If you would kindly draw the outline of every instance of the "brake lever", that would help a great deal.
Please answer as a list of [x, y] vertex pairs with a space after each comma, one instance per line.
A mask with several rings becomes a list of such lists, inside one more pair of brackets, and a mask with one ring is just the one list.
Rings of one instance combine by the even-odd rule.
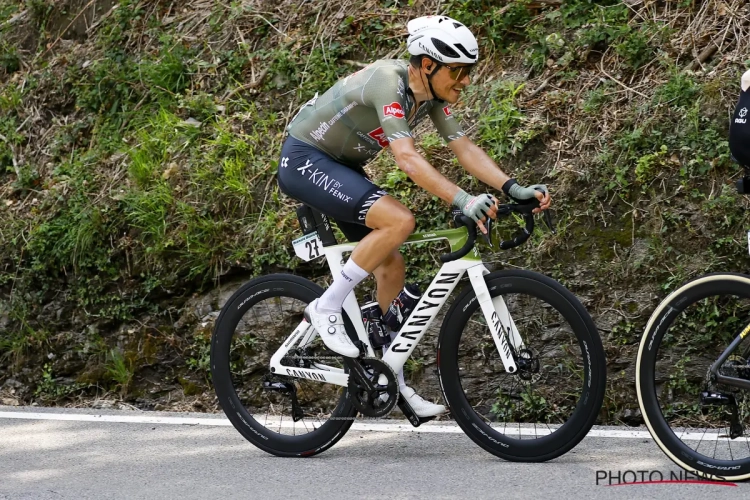
[[491, 241], [492, 218], [487, 217], [485, 222], [484, 223], [487, 232], [486, 233], [480, 233], [485, 241], [489, 247], [489, 248], [493, 248]]

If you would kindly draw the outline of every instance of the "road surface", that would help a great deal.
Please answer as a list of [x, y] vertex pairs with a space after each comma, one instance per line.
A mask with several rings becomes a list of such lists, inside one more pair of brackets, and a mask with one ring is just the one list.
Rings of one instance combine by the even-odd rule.
[[482, 450], [451, 423], [428, 423], [416, 430], [404, 422], [382, 421], [357, 423], [337, 445], [319, 456], [307, 459], [282, 459], [266, 454], [245, 441], [222, 415], [105, 410], [80, 410], [0, 406], [0, 500], [33, 499], [332, 499], [433, 499], [562, 498], [615, 500], [636, 498], [673, 499], [711, 495], [711, 499], [746, 498], [750, 495], [750, 484], [724, 485], [687, 483], [623, 484], [650, 480], [684, 478], [684, 473], [657, 448], [645, 429], [596, 427], [574, 450], [556, 460], [540, 464], [510, 463], [497, 458]]

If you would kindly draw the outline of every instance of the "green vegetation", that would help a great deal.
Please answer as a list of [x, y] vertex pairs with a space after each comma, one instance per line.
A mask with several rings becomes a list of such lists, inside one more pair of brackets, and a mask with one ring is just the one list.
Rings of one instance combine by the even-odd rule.
[[[210, 10], [177, 9], [168, 2], [110, 1], [95, 8], [79, 1], [0, 0], [0, 383], [30, 366], [22, 378], [32, 389], [23, 398], [53, 401], [106, 388], [126, 399], [144, 396], [145, 372], [170, 359], [160, 378], [181, 387], [186, 395], [210, 394], [208, 326], [195, 328], [183, 307], [191, 296], [205, 293], [231, 278], [247, 278], [279, 269], [324, 279], [322, 261], [306, 264], [295, 257], [289, 242], [299, 234], [293, 207], [278, 190], [275, 176], [284, 127], [299, 105], [363, 63], [382, 57], [405, 57], [402, 37], [406, 20], [426, 13], [413, 3], [382, 1], [372, 10], [338, 11], [336, 5], [318, 1], [304, 3], [296, 15], [280, 16], [243, 2], [213, 3]], [[522, 183], [547, 183], [552, 189], [559, 234], [538, 231], [523, 250], [489, 256], [498, 264], [525, 267], [548, 273], [572, 289], [592, 312], [613, 357], [633, 358], [638, 335], [659, 298], [693, 275], [714, 270], [744, 271], [749, 261], [743, 248], [747, 201], [735, 194], [730, 180], [739, 174], [727, 148], [727, 117], [737, 94], [744, 56], [732, 34], [723, 42], [722, 55], [686, 71], [703, 47], [692, 45], [729, 21], [690, 2], [629, 6], [619, 1], [453, 0], [442, 5], [443, 11], [467, 24], [480, 35], [482, 61], [474, 83], [455, 110], [471, 137]], [[415, 213], [419, 230], [449, 226], [449, 207], [407, 179], [386, 151], [368, 166], [373, 178]], [[464, 173], [437, 135], [427, 128], [418, 144], [434, 165], [467, 190], [483, 190], [479, 182]], [[410, 266], [407, 279], [422, 283], [437, 266], [438, 245], [414, 245], [404, 252]], [[633, 390], [619, 388], [609, 393], [603, 419], [614, 422], [622, 408], [634, 407]], [[429, 373], [419, 352], [407, 369], [413, 374]], [[538, 414], [539, 401], [526, 401], [528, 413]], [[517, 223], [511, 220], [498, 225], [506, 233]], [[614, 369], [615, 383], [630, 383]]]

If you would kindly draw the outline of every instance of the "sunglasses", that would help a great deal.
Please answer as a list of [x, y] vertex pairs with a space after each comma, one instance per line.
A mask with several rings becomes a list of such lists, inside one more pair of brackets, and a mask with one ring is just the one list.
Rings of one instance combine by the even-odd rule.
[[454, 67], [444, 64], [442, 65], [448, 69], [451, 78], [456, 81], [460, 81], [471, 73], [475, 65], [454, 66]]

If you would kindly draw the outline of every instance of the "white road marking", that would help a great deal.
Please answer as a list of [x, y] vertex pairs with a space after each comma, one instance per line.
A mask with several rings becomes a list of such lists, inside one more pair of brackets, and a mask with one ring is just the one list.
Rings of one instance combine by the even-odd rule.
[[[177, 417], [138, 415], [117, 415], [65, 413], [30, 412], [22, 411], [0, 411], [0, 419], [17, 419], [114, 423], [137, 424], [223, 426], [232, 426], [227, 418]], [[455, 433], [464, 433], [457, 424], [426, 423], [417, 428], [405, 421], [375, 423], [362, 421], [353, 423], [351, 429], [357, 431], [392, 432]], [[639, 439], [652, 439], [648, 431], [598, 429], [594, 428], [588, 433], [588, 437]], [[551, 431], [545, 426], [534, 426], [530, 424], [507, 425], [501, 432], [511, 435], [538, 436], [546, 435]], [[272, 428], [277, 427], [292, 427], [295, 423], [290, 420], [267, 422], [261, 417], [257, 419]], [[707, 441], [717, 440], [717, 434], [694, 433], [692, 438]]]

